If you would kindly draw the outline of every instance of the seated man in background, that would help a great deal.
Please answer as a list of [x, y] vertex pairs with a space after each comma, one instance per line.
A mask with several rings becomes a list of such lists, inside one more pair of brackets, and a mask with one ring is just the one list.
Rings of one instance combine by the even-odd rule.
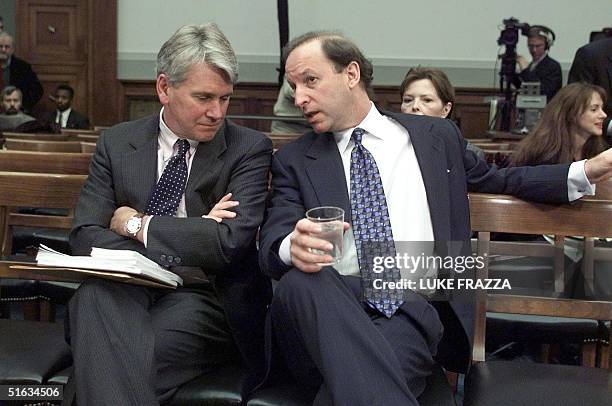
[[39, 124], [35, 118], [27, 114], [22, 111], [22, 91], [14, 86], [6, 86], [0, 94], [2, 103], [2, 112], [0, 115], [0, 131], [16, 131], [18, 132], [26, 130], [32, 126], [39, 127]]
[[150, 288], [99, 279], [90, 279], [81, 285], [68, 304], [67, 337], [72, 349], [77, 400], [78, 404], [123, 405], [154, 405], [171, 397], [178, 386], [222, 364], [241, 361], [249, 373], [243, 387], [245, 393], [260, 380], [263, 367], [263, 329], [266, 309], [271, 293], [270, 281], [262, 275], [257, 264], [256, 235], [264, 213], [272, 148], [271, 141], [261, 133], [235, 125], [225, 119], [238, 70], [235, 54], [228, 40], [214, 24], [183, 26], [162, 45], [157, 57], [157, 93], [163, 107], [159, 114], [114, 126], [101, 134], [87, 180], [78, 201], [70, 241], [73, 255], [88, 255], [93, 247], [134, 250], [183, 277], [184, 286], [171, 290]]
[[[419, 66], [408, 71], [400, 86], [400, 97], [402, 98], [401, 111], [407, 114], [413, 114], [444, 118], [450, 118], [455, 98], [455, 91], [446, 74], [441, 70]], [[467, 148], [473, 151], [481, 158], [485, 158], [484, 152], [478, 147], [468, 142]]]
[[56, 111], [46, 114], [42, 120], [49, 127], [55, 131], [53, 132], [61, 132], [61, 128], [74, 129], [89, 129], [90, 127], [89, 119], [84, 115], [78, 112], [72, 108], [72, 102], [74, 98], [74, 90], [70, 85], [62, 84], [57, 87], [53, 99], [56, 105]]
[[519, 89], [522, 82], [540, 82], [540, 93], [547, 96], [547, 103], [551, 100], [557, 92], [562, 86], [562, 73], [560, 63], [548, 55], [549, 51], [553, 44], [555, 37], [553, 32], [545, 26], [533, 25], [528, 32], [527, 44], [532, 60], [529, 64], [522, 55], [517, 55], [517, 62], [520, 69], [520, 73], [513, 84]]
[[[466, 142], [451, 120], [379, 111], [368, 96], [374, 69], [356, 45], [344, 36], [333, 32], [309, 32], [290, 41], [283, 51], [288, 83], [295, 89], [295, 100], [314, 130], [279, 149], [272, 159], [272, 200], [260, 233], [260, 261], [264, 272], [279, 280], [270, 309], [272, 329], [281, 359], [301, 385], [317, 391], [316, 405], [416, 405], [437, 362], [457, 372], [469, 366], [473, 336], [475, 309], [474, 291], [463, 289], [443, 292], [436, 302], [428, 292], [409, 289], [377, 288], [374, 280], [389, 286], [411, 276], [392, 265], [373, 278], [372, 249], [380, 249], [376, 257], [393, 260], [398, 253], [396, 242], [428, 242], [435, 247], [436, 256], [460, 259], [471, 255], [468, 191], [511, 194], [526, 199], [551, 202], [567, 202], [593, 192], [591, 183], [612, 177], [612, 149], [586, 162], [561, 165], [496, 170], [466, 148]], [[323, 238], [320, 225], [304, 218], [307, 210], [322, 206], [335, 206], [345, 210], [343, 256], [335, 266], [331, 255], [319, 254], [316, 250], [331, 254], [332, 244]], [[431, 276], [455, 280], [475, 277], [473, 271], [449, 267]]]
[[29, 63], [13, 55], [14, 49], [14, 44], [13, 37], [6, 32], [0, 32], [0, 88], [10, 85], [17, 87], [22, 91], [23, 97], [23, 110], [27, 113], [31, 113], [33, 108], [43, 95], [43, 88], [36, 74]]

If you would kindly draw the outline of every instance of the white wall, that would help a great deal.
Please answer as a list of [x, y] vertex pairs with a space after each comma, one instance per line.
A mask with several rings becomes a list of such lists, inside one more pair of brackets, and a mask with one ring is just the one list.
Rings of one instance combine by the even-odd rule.
[[[338, 29], [354, 39], [378, 69], [378, 83], [395, 83], [398, 73], [407, 67], [418, 64], [449, 68], [451, 78], [463, 82], [455, 85], [484, 85], [493, 83], [494, 75], [493, 69], [498, 51], [497, 40], [503, 18], [513, 16], [524, 22], [549, 26], [557, 35], [557, 41], [550, 53], [567, 71], [577, 48], [587, 42], [590, 31], [612, 25], [612, 3], [608, 0], [450, 0], [443, 1], [387, 0], [289, 0], [290, 35], [294, 36], [315, 29]], [[278, 60], [278, 26], [275, 0], [118, 0], [118, 45], [120, 77], [128, 78], [137, 75], [143, 61], [153, 60], [158, 49], [174, 30], [183, 24], [215, 21], [230, 40], [241, 64], [243, 80], [275, 80], [275, 75], [257, 71], [274, 69]], [[528, 56], [525, 37], [520, 37], [518, 52]]]

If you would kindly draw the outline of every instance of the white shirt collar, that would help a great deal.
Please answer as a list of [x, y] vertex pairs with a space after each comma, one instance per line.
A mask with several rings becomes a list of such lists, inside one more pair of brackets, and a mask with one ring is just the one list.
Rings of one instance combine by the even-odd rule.
[[57, 110], [61, 115], [62, 117], [66, 116], [66, 117], [70, 115], [71, 109], [72, 111], [71, 107], [67, 108], [66, 110], [62, 111]]
[[[162, 107], [160, 111], [159, 123], [159, 147], [164, 150], [168, 150], [172, 151], [176, 142], [180, 138], [168, 127], [163, 118], [164, 107]], [[197, 146], [199, 142], [192, 140], [188, 140], [190, 147], [190, 153], [193, 153], [193, 151]]]
[[371, 101], [371, 107], [365, 118], [356, 127], [352, 127], [341, 131], [334, 132], [334, 137], [340, 151], [343, 152], [349, 147], [353, 130], [358, 127], [363, 129], [369, 134], [380, 139], [384, 139], [383, 132], [380, 131], [380, 124], [384, 117], [376, 108]]

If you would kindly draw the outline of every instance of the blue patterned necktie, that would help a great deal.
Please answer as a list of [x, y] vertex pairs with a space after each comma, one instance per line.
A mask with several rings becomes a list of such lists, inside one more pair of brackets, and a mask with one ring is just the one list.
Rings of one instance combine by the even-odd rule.
[[145, 213], [150, 215], [171, 216], [175, 215], [185, 189], [188, 171], [187, 172], [186, 154], [190, 147], [189, 141], [183, 139], [178, 139], [175, 144], [178, 148], [178, 153], [170, 159], [163, 172], [153, 191], [146, 208]]
[[352, 224], [361, 275], [364, 298], [368, 304], [382, 313], [387, 317], [391, 317], [401, 305], [403, 292], [393, 289], [374, 289], [373, 285], [374, 279], [380, 279], [384, 282], [399, 282], [401, 278], [399, 270], [395, 267], [391, 268], [385, 268], [382, 273], [373, 273], [373, 260], [374, 256], [383, 257], [395, 257], [396, 253], [385, 194], [377, 165], [372, 155], [361, 143], [364, 132], [362, 128], [355, 128], [351, 136], [355, 144], [351, 153], [351, 162], [350, 171]]

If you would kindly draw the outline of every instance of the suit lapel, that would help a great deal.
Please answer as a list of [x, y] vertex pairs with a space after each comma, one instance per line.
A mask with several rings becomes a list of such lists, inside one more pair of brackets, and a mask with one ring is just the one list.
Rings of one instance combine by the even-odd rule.
[[450, 241], [450, 209], [447, 161], [443, 142], [438, 135], [433, 132], [433, 125], [430, 120], [420, 120], [413, 116], [384, 112], [383, 114], [390, 116], [396, 120], [408, 130], [411, 141], [413, 145], [425, 187], [435, 241]]
[[223, 164], [221, 156], [227, 148], [226, 141], [226, 131], [229, 131], [230, 124], [226, 121], [211, 141], [206, 143], [199, 142], [191, 167], [185, 194], [186, 202], [186, 207], [188, 216], [194, 216], [201, 215], [205, 210], [207, 206], [214, 202], [209, 201], [210, 193], [218, 180], [218, 176], [222, 168]]
[[306, 173], [311, 183], [320, 206], [335, 206], [344, 209], [345, 213], [345, 221], [350, 222], [351, 216], [349, 198], [342, 160], [336, 143], [333, 134], [329, 133], [323, 133], [315, 136], [314, 142], [305, 154], [307, 159], [306, 166]]
[[134, 192], [138, 206], [134, 208], [142, 212], [144, 210], [157, 179], [157, 160], [159, 125], [159, 116], [157, 115], [145, 124], [140, 132], [132, 135], [130, 142], [131, 150], [126, 153], [123, 165], [123, 175], [122, 180], [125, 184], [126, 190]]
[[74, 114], [72, 110], [71, 111], [68, 117], [66, 124], [66, 128], [73, 128], [74, 126]]

